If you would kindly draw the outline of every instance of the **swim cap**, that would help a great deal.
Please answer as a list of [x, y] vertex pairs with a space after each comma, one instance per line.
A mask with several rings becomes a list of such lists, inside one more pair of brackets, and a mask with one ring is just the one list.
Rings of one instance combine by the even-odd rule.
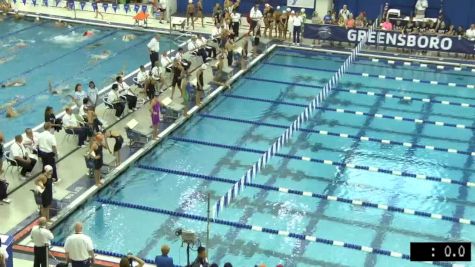
[[47, 165], [44, 167], [44, 171], [48, 172], [53, 170], [53, 169], [51, 165]]

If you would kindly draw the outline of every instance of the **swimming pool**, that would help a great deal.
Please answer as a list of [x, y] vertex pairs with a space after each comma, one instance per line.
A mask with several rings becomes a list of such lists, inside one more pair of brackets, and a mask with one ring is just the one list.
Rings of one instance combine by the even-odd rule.
[[[46, 21], [35, 22], [27, 20], [16, 20], [12, 18], [8, 18], [0, 23], [0, 58], [7, 62], [0, 65], [0, 83], [20, 79], [26, 80], [26, 86], [20, 87], [0, 88], [0, 125], [10, 125], [0, 129], [9, 140], [28, 127], [33, 127], [44, 121], [44, 110], [46, 106], [51, 105], [57, 113], [61, 112], [65, 106], [71, 104], [71, 98], [67, 95], [73, 95], [75, 83], [81, 83], [86, 91], [88, 82], [93, 80], [99, 90], [111, 83], [119, 72], [129, 73], [140, 65], [148, 62], [148, 53], [145, 45], [153, 35], [149, 33], [98, 27], [79, 24], [72, 24], [68, 27], [57, 27], [54, 22]], [[20, 116], [13, 118], [5, 118], [5, 108], [9, 103], [13, 103]], [[168, 36], [163, 35], [161, 41], [161, 49], [167, 50], [176, 47]], [[53, 95], [48, 92], [48, 81], [51, 81], [54, 87], [62, 90], [61, 94]], [[135, 40], [123, 41], [123, 35], [134, 34]], [[86, 30], [93, 31], [94, 35], [90, 37], [81, 36]], [[107, 58], [100, 55], [105, 51], [110, 54]]]
[[[231, 205], [219, 215], [227, 223], [211, 225], [209, 259], [222, 265], [228, 260], [235, 266], [253, 266], [262, 262], [272, 267], [281, 262], [286, 266], [421, 266], [402, 257], [372, 253], [382, 250], [409, 254], [409, 242], [417, 241], [475, 240], [474, 226], [456, 222], [451, 218], [474, 218], [473, 160], [470, 151], [475, 151], [474, 124], [475, 91], [466, 87], [475, 81], [469, 70], [444, 69], [396, 64], [361, 58], [350, 69], [336, 89], [310, 121], [293, 138]], [[337, 55], [279, 48], [239, 80], [235, 85], [134, 165], [54, 229], [56, 241], [63, 242], [75, 220], [84, 222], [86, 231], [94, 240], [98, 249], [124, 254], [130, 251], [150, 260], [160, 253], [160, 245], [169, 243], [176, 264], [185, 265], [185, 250], [173, 231], [179, 227], [196, 231], [201, 239], [205, 241], [206, 225], [202, 217], [190, 217], [186, 213], [206, 217], [208, 192], [213, 203], [229, 189], [295, 118], [342, 63], [343, 57]], [[318, 237], [322, 242], [303, 241], [288, 233], [303, 234]], [[441, 221], [422, 212], [450, 216]], [[251, 231], [263, 227], [273, 231]], [[373, 248], [360, 250], [358, 246]]]

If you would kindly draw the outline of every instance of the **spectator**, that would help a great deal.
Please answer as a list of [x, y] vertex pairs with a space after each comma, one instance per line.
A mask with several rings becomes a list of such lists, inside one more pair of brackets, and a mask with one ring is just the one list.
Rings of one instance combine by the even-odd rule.
[[149, 52], [150, 56], [151, 66], [155, 66], [155, 62], [159, 60], [159, 54], [158, 54], [160, 50], [160, 43], [159, 45], [160, 36], [161, 35], [157, 34], [152, 38], [147, 45]]
[[172, 258], [168, 256], [170, 249], [171, 248], [167, 245], [163, 245], [161, 248], [162, 255], [158, 256], [156, 256], [155, 261], [156, 266], [159, 267], [174, 267], [173, 260]]
[[189, 26], [189, 21], [191, 18], [191, 24], [194, 31], [194, 21], [195, 7], [193, 3], [193, 0], [189, 0], [188, 3], [186, 13], [186, 23], [188, 28]]
[[53, 240], [54, 236], [50, 230], [46, 229], [48, 217], [40, 217], [38, 221], [38, 225], [33, 226], [30, 235], [32, 241], [34, 245], [34, 267], [48, 267], [47, 263], [48, 255], [48, 248], [50, 244], [51, 240]]
[[199, 246], [197, 252], [198, 254], [196, 259], [195, 260], [192, 264], [191, 267], [209, 267], [209, 265], [207, 257], [207, 253], [205, 247]]
[[45, 119], [43, 120], [46, 122], [44, 123], [49, 122], [54, 129], [54, 130], [59, 131], [62, 127], [62, 119], [58, 118], [55, 117], [53, 108], [51, 106], [47, 106], [45, 110], [45, 114], [44, 115]]
[[324, 15], [323, 20], [324, 24], [333, 24], [332, 14], [333, 13], [329, 10], [325, 16]]
[[97, 105], [97, 101], [99, 93], [94, 82], [95, 81], [90, 81], [88, 85], [88, 89], [89, 88], [87, 93], [87, 97], [89, 100], [91, 104], [91, 105], [95, 106]]
[[204, 94], [204, 80], [203, 75], [204, 77], [204, 72], [207, 68], [207, 64], [203, 64], [198, 70], [196, 73], [197, 82], [196, 83], [196, 87], [195, 102], [197, 106], [201, 105], [201, 99]]
[[76, 84], [74, 91], [74, 95], [73, 99], [76, 105], [77, 106], [79, 107], [82, 103], [84, 98], [88, 97], [87, 96], [86, 92], [84, 92], [81, 84]]
[[[141, 65], [138, 73], [137, 74], [136, 79], [139, 86], [143, 87], [145, 82], [149, 75], [148, 74], [148, 73], [143, 65]], [[151, 66], [152, 69], [155, 66]], [[157, 64], [157, 63], [158, 62], [154, 63]]]
[[214, 22], [215, 26], [220, 24], [221, 23], [222, 9], [219, 3], [216, 3], [214, 7], [213, 8], [213, 12]]
[[161, 113], [160, 108], [160, 103], [158, 97], [158, 95], [155, 95], [153, 99], [151, 100], [150, 107], [151, 118], [153, 131], [152, 132], [152, 138], [156, 140], [158, 139], [158, 135], [160, 122], [160, 117]]
[[353, 19], [353, 15], [350, 14], [348, 17], [348, 18], [345, 24], [346, 29], [350, 29], [355, 28], [355, 20]]
[[81, 105], [78, 110], [78, 114], [85, 122], [87, 119], [87, 118], [86, 114], [89, 108], [89, 100], [88, 98], [84, 98]]
[[[166, 68], [164, 69], [168, 72], [171, 72], [171, 67], [173, 63], [172, 59], [169, 56], [168, 52], [163, 52], [160, 61], [161, 67]], [[155, 65], [156, 67], [156, 64]]]
[[255, 29], [258, 24], [263, 17], [263, 15], [261, 11], [259, 9], [259, 4], [256, 4], [250, 11], [250, 28], [249, 32], [255, 33]]
[[[140, 267], [144, 266], [145, 262], [141, 259], [133, 255], [128, 255], [125, 257], [121, 258], [121, 260], [119, 264], [119, 267]], [[135, 265], [133, 265], [132, 262], [135, 261], [138, 263]]]
[[446, 33], [446, 35], [451, 36], [455, 36], [456, 34], [456, 30], [454, 25], [450, 25]]
[[38, 139], [38, 154], [42, 161], [43, 165], [43, 170], [46, 166], [50, 166], [53, 168], [52, 173], [52, 177], [54, 182], [58, 182], [60, 180], [57, 175], [56, 162], [58, 155], [56, 138], [52, 133], [52, 127], [50, 122], [46, 122], [44, 125], [44, 131], [39, 134]]
[[302, 17], [300, 16], [295, 16], [295, 14], [293, 14], [293, 22], [292, 20], [293, 26], [293, 43], [297, 45], [300, 45], [300, 39], [302, 23]]
[[348, 20], [349, 17], [351, 13], [348, 9], [347, 5], [345, 5], [347, 4], [343, 5], [342, 9], [340, 9], [339, 13], [339, 17], [343, 19], [345, 23], [347, 19]]
[[466, 33], [466, 37], [471, 41], [475, 41], [475, 24], [471, 24], [470, 28], [468, 29], [467, 29]]
[[66, 239], [64, 247], [65, 252], [65, 256], [67, 263], [71, 263], [73, 267], [88, 267], [93, 264], [95, 259], [93, 243], [90, 237], [84, 234], [83, 233], [83, 225], [80, 223], [76, 223], [74, 229], [75, 233], [71, 235]]
[[[112, 152], [115, 158], [115, 166], [119, 166], [121, 162], [120, 149], [121, 151], [124, 141], [124, 139], [123, 138], [118, 131], [110, 131], [105, 133], [105, 138], [111, 138], [115, 140], [115, 142], [113, 148], [113, 152]], [[110, 151], [109, 146], [107, 141], [105, 141], [105, 143], [109, 151]]]
[[382, 24], [381, 23], [381, 28], [386, 31], [392, 31], [393, 27], [392, 23], [387, 19], [386, 18]]
[[463, 27], [462, 26], [458, 26], [456, 31], [456, 35], [462, 37], [460, 36], [464, 36], [465, 35], [465, 31]]
[[137, 97], [131, 90], [129, 85], [124, 81], [123, 82], [122, 76], [117, 76], [116, 78], [116, 82], [118, 85], [118, 91], [119, 95], [125, 97], [126, 100], [128, 105], [128, 109], [131, 110], [135, 111], [138, 109], [136, 108], [137, 102]]
[[97, 133], [95, 137], [91, 144], [90, 152], [90, 156], [94, 159], [94, 171], [95, 185], [99, 187], [103, 185], [102, 175], [101, 170], [104, 164], [103, 157], [103, 150], [104, 146], [108, 147], [109, 146], [104, 144], [104, 137], [101, 133]]
[[82, 148], [85, 147], [84, 144], [87, 138], [87, 137], [91, 135], [91, 133], [88, 128], [80, 124], [73, 113], [71, 108], [67, 107], [65, 110], [66, 114], [63, 117], [63, 122], [65, 130], [66, 133], [74, 135], [78, 135], [78, 146]]
[[111, 89], [108, 94], [107, 99], [108, 102], [114, 106], [116, 119], [119, 120], [122, 115], [124, 110], [125, 110], [125, 103], [120, 97], [118, 90], [119, 87], [118, 84], [114, 83]]
[[34, 158], [30, 158], [27, 150], [23, 145], [23, 139], [21, 135], [17, 135], [16, 137], [15, 135], [15, 142], [11, 145], [10, 149], [11, 157], [16, 161], [18, 165], [22, 167], [20, 174], [22, 179], [26, 181], [27, 177], [31, 177], [31, 172], [36, 164], [36, 160]]
[[32, 154], [38, 154], [38, 141], [39, 133], [35, 132], [33, 132], [31, 128], [26, 128], [25, 131], [26, 132], [22, 135], [23, 139], [23, 143], [24, 147], [28, 149]]

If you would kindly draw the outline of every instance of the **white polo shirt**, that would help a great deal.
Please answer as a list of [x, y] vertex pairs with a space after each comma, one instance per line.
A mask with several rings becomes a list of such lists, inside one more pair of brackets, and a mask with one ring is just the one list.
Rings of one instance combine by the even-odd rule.
[[19, 157], [23, 158], [27, 156], [28, 155], [27, 150], [23, 145], [16, 142], [15, 142], [11, 145], [10, 150], [11, 156], [12, 158]]
[[63, 117], [62, 119], [63, 123], [63, 126], [66, 128], [72, 128], [79, 127], [79, 124], [76, 118], [73, 113], [70, 115], [66, 113]]
[[129, 95], [133, 96], [134, 94], [130, 91], [130, 87], [127, 83], [123, 81], [124, 82], [120, 83], [117, 82], [119, 89], [118, 88], [119, 95]]
[[173, 62], [172, 61], [168, 56], [163, 56], [160, 58], [160, 62], [162, 67], [166, 67]]
[[302, 18], [299, 16], [294, 16], [292, 21], [294, 28], [295, 26], [297, 27], [302, 25]]
[[36, 148], [38, 144], [39, 133], [35, 132], [32, 132], [33, 138], [31, 139], [24, 133], [22, 134], [23, 140], [23, 145], [26, 147], [30, 147], [36, 149]]
[[54, 237], [51, 231], [38, 225], [37, 225], [32, 228], [31, 233], [31, 238], [33, 242], [35, 247], [43, 247], [50, 244], [50, 242]]
[[108, 94], [107, 99], [109, 103], [114, 104], [114, 103], [119, 101], [120, 99], [118, 92], [113, 90], [110, 90]]
[[57, 145], [56, 139], [54, 135], [49, 131], [44, 131], [40, 133], [38, 139], [39, 150], [45, 153], [52, 153], [53, 151], [53, 147], [56, 147]]
[[156, 67], [152, 68], [151, 75], [154, 80], [159, 80], [160, 78], [160, 76], [163, 71], [164, 70], [160, 67], [154, 66]]
[[[136, 77], [137, 77], [137, 81], [139, 84], [143, 84], [148, 77], [148, 72], [146, 71], [139, 71]], [[154, 67], [153, 65], [152, 67]]]
[[158, 42], [155, 37], [153, 38], [152, 38], [150, 42], [147, 45], [147, 47], [153, 52], [157, 52], [157, 54], [160, 50], [159, 40]]
[[232, 22], [240, 22], [241, 18], [241, 14], [239, 13], [232, 13], [231, 16]]
[[198, 48], [199, 46], [196, 40], [195, 42], [194, 42], [190, 40], [187, 45], [188, 50], [191, 51], [192, 51]]
[[69, 258], [74, 261], [83, 261], [89, 259], [90, 257], [89, 251], [93, 251], [94, 247], [93, 248], [93, 243], [90, 237], [84, 234], [80, 233], [78, 234], [73, 234], [68, 237], [65, 242], [64, 248], [66, 253], [69, 253]]
[[250, 12], [250, 18], [255, 21], [257, 21], [261, 19], [262, 19], [263, 16], [261, 11], [259, 9], [255, 9], [255, 7], [253, 7]]

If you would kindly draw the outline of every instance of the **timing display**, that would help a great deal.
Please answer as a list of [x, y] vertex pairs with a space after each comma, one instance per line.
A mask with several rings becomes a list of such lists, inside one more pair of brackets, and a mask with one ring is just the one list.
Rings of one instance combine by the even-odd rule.
[[411, 242], [410, 247], [410, 260], [413, 261], [471, 261], [471, 243], [469, 242]]

